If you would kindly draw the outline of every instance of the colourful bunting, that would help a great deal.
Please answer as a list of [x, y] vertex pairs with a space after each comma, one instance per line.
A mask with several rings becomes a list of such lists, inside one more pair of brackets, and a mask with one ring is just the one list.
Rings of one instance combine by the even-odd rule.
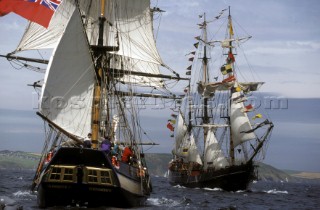
[[187, 71], [186, 74], [187, 75], [191, 75], [191, 71]]
[[171, 114], [171, 117], [176, 118], [178, 116], [175, 114]]
[[192, 62], [194, 59], [194, 57], [190, 57], [188, 60]]
[[229, 73], [232, 73], [232, 65], [230, 64], [226, 64], [222, 66], [221, 69], [220, 68], [222, 74], [225, 75]]
[[254, 107], [250, 104], [246, 106], [240, 111], [244, 112], [248, 112], [253, 111]]
[[185, 55], [185, 56], [193, 54], [191, 55], [194, 55], [196, 54], [196, 51], [192, 51], [194, 52], [191, 52]]
[[228, 64], [235, 62], [235, 59], [233, 54], [231, 53], [233, 52], [229, 52], [228, 55], [227, 59], [227, 63], [230, 63]]
[[193, 45], [195, 46], [193, 47], [198, 48], [199, 42], [198, 42]]
[[187, 69], [187, 70], [191, 70], [192, 69], [192, 65], [190, 65]]
[[263, 117], [262, 114], [258, 113], [260, 114], [257, 114], [253, 117], [251, 118], [254, 120], [257, 118], [262, 118]]
[[201, 38], [202, 37], [198, 36], [194, 38], [197, 40], [200, 40]]
[[169, 121], [167, 125], [167, 128], [171, 131], [173, 132], [174, 130], [174, 128], [171, 122]]
[[227, 78], [223, 80], [222, 79], [222, 83], [231, 82], [236, 80], [235, 76], [231, 75], [233, 76], [230, 76]]

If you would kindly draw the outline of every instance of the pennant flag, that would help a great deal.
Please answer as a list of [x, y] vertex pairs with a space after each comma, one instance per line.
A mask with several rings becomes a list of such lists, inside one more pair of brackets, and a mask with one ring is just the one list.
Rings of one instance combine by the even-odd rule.
[[235, 90], [238, 92], [242, 91], [241, 90], [241, 87], [239, 86], [237, 86]]
[[191, 52], [185, 55], [185, 56], [193, 54], [191, 55], [194, 55], [196, 54], [196, 51], [192, 51], [194, 52]]
[[227, 63], [230, 63], [228, 64], [235, 62], [235, 60], [234, 56], [230, 51], [228, 54]]
[[172, 125], [176, 124], [176, 120], [174, 119], [170, 119], [171, 124], [174, 124]]
[[203, 15], [199, 15], [199, 18], [202, 19]]
[[236, 80], [236, 79], [233, 75], [231, 76], [230, 76], [227, 78], [223, 80], [222, 79], [222, 83], [231, 82]]
[[198, 36], [194, 38], [197, 40], [200, 40], [201, 38], [202, 37]]
[[244, 112], [248, 112], [253, 111], [254, 107], [250, 104], [246, 106], [240, 111]]
[[187, 75], [191, 75], [191, 71], [187, 71], [186, 74]]
[[62, 0], [1, 0], [0, 3], [0, 16], [6, 15], [7, 14], [11, 12], [13, 12], [28, 20], [39, 24], [46, 28], [48, 27], [52, 16], [57, 9], [60, 4], [61, 4]]
[[241, 95], [233, 99], [234, 104], [235, 103], [239, 103], [242, 102], [247, 101], [247, 98], [243, 95]]
[[195, 46], [193, 47], [198, 48], [199, 42], [198, 42], [193, 45]]
[[173, 132], [174, 130], [174, 128], [170, 121], [169, 121], [167, 125], [167, 128], [171, 131]]
[[187, 69], [187, 70], [191, 70], [192, 69], [192, 65], [190, 65]]
[[229, 26], [229, 31], [230, 35], [234, 36], [232, 35], [234, 35], [232, 24], [231, 20]]
[[171, 117], [176, 118], [178, 116], [175, 114], [171, 114]]
[[174, 136], [174, 134], [171, 134], [170, 137], [173, 138]]
[[194, 59], [194, 57], [190, 57], [189, 60], [189, 61], [193, 61]]
[[258, 113], [260, 114], [257, 114], [253, 117], [251, 118], [254, 120], [258, 118], [262, 118], [262, 114]]

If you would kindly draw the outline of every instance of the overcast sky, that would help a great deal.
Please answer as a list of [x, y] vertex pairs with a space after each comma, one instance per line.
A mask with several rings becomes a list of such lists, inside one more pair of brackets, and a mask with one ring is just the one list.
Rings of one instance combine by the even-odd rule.
[[[264, 1], [252, 0], [163, 0], [152, 0], [152, 5], [166, 11], [160, 16], [156, 16], [157, 20], [154, 26], [157, 32], [157, 45], [162, 58], [165, 63], [183, 76], [189, 64], [186, 54], [194, 50], [193, 45], [195, 41], [194, 37], [201, 34], [196, 24], [200, 22], [198, 16], [206, 11], [207, 19], [215, 17], [221, 10], [231, 6], [233, 20], [254, 37], [249, 42], [245, 43], [246, 54], [252, 67], [266, 84], [262, 87], [262, 91], [272, 93], [279, 96], [298, 98], [320, 98], [320, 72], [318, 65], [320, 54], [320, 1], [316, 0], [303, 1], [299, 0], [268, 0]], [[43, 78], [44, 75], [29, 70], [17, 69], [4, 59], [0, 57], [0, 109], [25, 110], [32, 111], [36, 103], [36, 96], [32, 88], [26, 85]], [[0, 18], [0, 54], [7, 54], [15, 49], [28, 22], [16, 14], [10, 14]], [[164, 124], [163, 128], [154, 128], [155, 139], [166, 138], [158, 148], [160, 152], [170, 152], [172, 144], [163, 133], [167, 131]], [[319, 132], [315, 129], [320, 125], [318, 119], [306, 129], [312, 137], [311, 147], [319, 148]], [[279, 154], [284, 143], [271, 142], [271, 154]], [[290, 127], [284, 119], [278, 124], [288, 131], [301, 123], [294, 123], [295, 118], [293, 118]], [[303, 137], [304, 129], [294, 134], [298, 135], [296, 149], [302, 146], [299, 142]], [[29, 122], [16, 124], [24, 132], [30, 132], [29, 127], [22, 127]], [[32, 135], [39, 142], [41, 128]], [[309, 167], [320, 172], [319, 163]], [[314, 107], [313, 111], [317, 112], [315, 117], [319, 116], [320, 110]], [[315, 152], [311, 158], [318, 159], [320, 155]], [[278, 160], [274, 158], [268, 162], [276, 164]], [[9, 136], [1, 131], [0, 138]], [[311, 159], [303, 158], [307, 160], [300, 165], [307, 164]], [[282, 132], [274, 134], [280, 136], [286, 135]], [[163, 117], [163, 125], [167, 120]], [[2, 120], [8, 119], [7, 114]], [[274, 132], [279, 132], [276, 127]], [[286, 166], [285, 162], [280, 167]], [[167, 113], [161, 111], [162, 115]], [[304, 125], [298, 128], [303, 129]], [[15, 132], [20, 131], [16, 128]]]

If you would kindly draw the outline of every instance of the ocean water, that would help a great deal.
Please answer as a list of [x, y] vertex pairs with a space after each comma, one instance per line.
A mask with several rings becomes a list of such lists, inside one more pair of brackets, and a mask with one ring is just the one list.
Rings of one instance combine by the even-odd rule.
[[[256, 182], [251, 185], [250, 190], [235, 192], [226, 192], [219, 189], [212, 189], [208, 188], [200, 189], [190, 189], [179, 186], [170, 186], [165, 177], [157, 177], [153, 176], [152, 179], [154, 191], [151, 196], [147, 201], [145, 206], [133, 209], [187, 209], [193, 210], [211, 209], [215, 210], [240, 209], [291, 209], [320, 209], [320, 183], [309, 183], [265, 182]], [[21, 206], [24, 210], [31, 209], [38, 209], [36, 202], [36, 194], [31, 192], [29, 188], [33, 177], [34, 171], [28, 170], [0, 170], [0, 197], [5, 196], [16, 201], [17, 205]], [[64, 207], [56, 207], [48, 209], [88, 209], [83, 206], [77, 207], [68, 206]], [[112, 208], [102, 207], [96, 209], [118, 209]], [[16, 209], [11, 207], [9, 209]]]

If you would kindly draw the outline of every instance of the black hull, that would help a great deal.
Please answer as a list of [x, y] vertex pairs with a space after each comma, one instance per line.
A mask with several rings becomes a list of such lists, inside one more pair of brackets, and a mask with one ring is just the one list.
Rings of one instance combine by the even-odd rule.
[[138, 168], [124, 163], [120, 162], [118, 167], [113, 166], [107, 155], [102, 151], [90, 149], [72, 148], [60, 148], [53, 157], [52, 161], [49, 164], [43, 171], [42, 175], [38, 184], [38, 204], [41, 208], [53, 206], [81, 205], [91, 207], [106, 206], [124, 208], [142, 206], [150, 195], [151, 189], [151, 184], [148, 176], [140, 177]]
[[246, 163], [248, 164], [239, 165], [217, 170], [200, 171], [192, 171], [191, 173], [186, 170], [181, 170], [169, 169], [169, 173], [168, 178], [171, 185], [179, 185], [191, 188], [220, 188], [227, 191], [231, 191], [246, 190], [251, 182], [256, 178], [254, 168], [256, 167], [251, 163]]

